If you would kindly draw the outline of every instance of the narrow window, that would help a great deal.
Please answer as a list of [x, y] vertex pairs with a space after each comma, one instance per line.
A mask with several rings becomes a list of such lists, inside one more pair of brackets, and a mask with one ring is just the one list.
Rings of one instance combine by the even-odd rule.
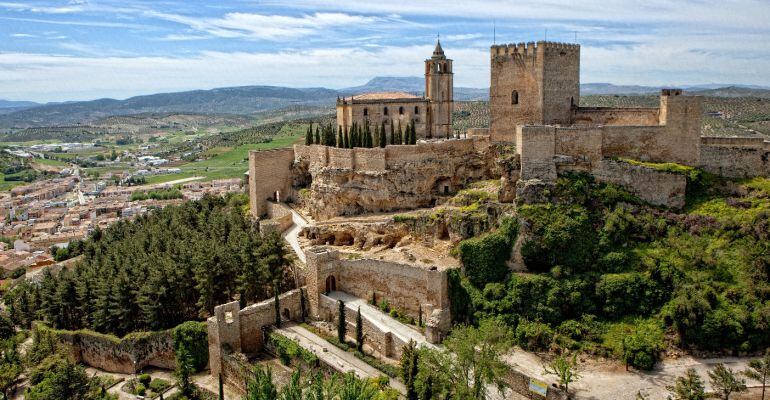
[[403, 115], [404, 111], [404, 109], [401, 105], [401, 107], [399, 107], [399, 114], [402, 115]]
[[511, 100], [511, 104], [515, 105], [519, 103], [519, 97], [518, 92], [514, 90], [512, 93]]
[[417, 106], [415, 106], [414, 110], [414, 114], [417, 114], [415, 115], [419, 114], [419, 107]]
[[363, 110], [363, 114], [364, 116], [368, 116], [368, 108], [364, 108]]
[[385, 107], [384, 106], [383, 115], [388, 115], [388, 109], [389, 108]]

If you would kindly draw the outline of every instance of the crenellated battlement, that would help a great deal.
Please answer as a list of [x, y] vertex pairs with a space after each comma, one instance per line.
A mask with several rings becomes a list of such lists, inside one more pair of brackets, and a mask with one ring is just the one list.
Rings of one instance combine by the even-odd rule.
[[555, 50], [567, 52], [575, 52], [579, 53], [580, 49], [580, 44], [558, 42], [540, 41], [538, 42], [522, 42], [496, 45], [492, 45], [490, 49], [491, 55], [492, 57], [517, 55], [522, 56], [532, 56], [536, 55], [538, 51], [544, 51]]

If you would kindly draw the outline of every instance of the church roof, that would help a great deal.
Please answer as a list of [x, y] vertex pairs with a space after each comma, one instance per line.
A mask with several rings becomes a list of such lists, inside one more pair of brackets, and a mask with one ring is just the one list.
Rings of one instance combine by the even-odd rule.
[[405, 92], [374, 92], [372, 93], [367, 93], [353, 96], [353, 100], [386, 100], [409, 99], [418, 99], [421, 97]]

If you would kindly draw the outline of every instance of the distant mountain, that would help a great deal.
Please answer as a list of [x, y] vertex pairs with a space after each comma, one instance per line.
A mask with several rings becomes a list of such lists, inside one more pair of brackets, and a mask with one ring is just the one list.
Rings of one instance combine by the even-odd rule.
[[[340, 93], [347, 96], [363, 93], [389, 91], [400, 91], [412, 93], [418, 95], [423, 95], [425, 91], [425, 82], [424, 77], [375, 77], [365, 84], [360, 86], [341, 89]], [[454, 87], [454, 96], [456, 100], [463, 101], [488, 100], [488, 88], [478, 88]]]
[[41, 105], [41, 104], [29, 101], [14, 101], [4, 100], [0, 99], [0, 109], [11, 108], [28, 108]]
[[[0, 129], [83, 124], [88, 124], [105, 117], [149, 113], [186, 113], [216, 115], [247, 115], [264, 112], [275, 112], [297, 106], [304, 107], [327, 107], [332, 108], [337, 97], [369, 92], [392, 91], [403, 91], [420, 95], [424, 94], [424, 77], [376, 77], [363, 85], [337, 90], [322, 88], [293, 88], [269, 86], [245, 86], [137, 96], [123, 100], [105, 99], [86, 101], [41, 104], [30, 102], [0, 100]], [[770, 88], [756, 86], [707, 84], [683, 87], [691, 93], [708, 96], [733, 97], [748, 96], [770, 98]], [[608, 83], [586, 83], [581, 85], [581, 95], [657, 95], [661, 87], [625, 85], [615, 85]], [[455, 99], [461, 101], [488, 100], [488, 88], [455, 87]]]
[[88, 101], [48, 104], [0, 115], [0, 128], [63, 125], [91, 122], [98, 119], [115, 115], [126, 115], [146, 113], [165, 113], [174, 112], [208, 114], [239, 114], [243, 115], [278, 109], [294, 105], [332, 105], [339, 93], [334, 90], [322, 88], [306, 88], [300, 89], [269, 86], [245, 86], [171, 93], [166, 93], [138, 96], [123, 100], [103, 99]]

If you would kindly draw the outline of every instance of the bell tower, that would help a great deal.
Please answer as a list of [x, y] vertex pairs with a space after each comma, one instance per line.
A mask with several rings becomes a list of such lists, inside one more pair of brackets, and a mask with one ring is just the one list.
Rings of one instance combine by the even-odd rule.
[[452, 133], [453, 91], [453, 75], [452, 60], [446, 57], [440, 43], [440, 40], [437, 40], [436, 46], [430, 59], [425, 60], [425, 96], [428, 101], [428, 112], [426, 124], [426, 135], [428, 138], [433, 137], [445, 137]]

